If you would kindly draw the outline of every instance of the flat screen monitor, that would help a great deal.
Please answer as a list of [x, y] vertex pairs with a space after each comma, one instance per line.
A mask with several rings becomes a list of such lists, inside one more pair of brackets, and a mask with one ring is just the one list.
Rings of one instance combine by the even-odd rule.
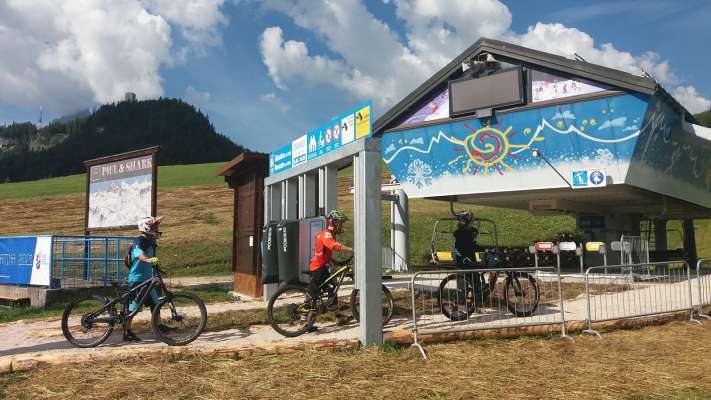
[[521, 104], [524, 102], [523, 75], [521, 67], [515, 67], [481, 77], [456, 80], [449, 83], [450, 115], [452, 117], [470, 113], [481, 110]]

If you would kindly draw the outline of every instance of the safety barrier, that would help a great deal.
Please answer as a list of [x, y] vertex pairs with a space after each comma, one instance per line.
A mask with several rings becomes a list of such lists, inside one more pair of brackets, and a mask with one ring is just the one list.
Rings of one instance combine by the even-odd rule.
[[[443, 333], [547, 325], [560, 325], [561, 335], [566, 337], [565, 328], [564, 294], [558, 269], [554, 267], [532, 268], [466, 269], [443, 271], [425, 271], [414, 274], [411, 280], [411, 299], [414, 346], [418, 347], [424, 358], [426, 354], [418, 340], [418, 334]], [[547, 271], [546, 278], [538, 275]]]
[[135, 238], [129, 237], [87, 236], [71, 235], [57, 235], [52, 237], [52, 251], [51, 268], [52, 286], [64, 288], [79, 287], [107, 286], [114, 282], [120, 282], [125, 280], [127, 271], [124, 265], [124, 258]]
[[704, 312], [705, 307], [711, 306], [711, 258], [706, 258], [704, 259], [699, 259], [696, 265], [697, 285], [698, 303], [698, 315], [704, 318], [711, 319], [708, 313]]
[[[711, 320], [705, 308], [711, 306], [711, 258], [699, 260], [694, 273], [687, 262], [681, 261], [595, 266], [586, 269], [583, 282], [580, 278], [567, 277], [564, 285], [558, 267], [445, 270], [418, 272], [411, 279], [411, 296], [413, 344], [427, 358], [417, 335], [442, 334], [469, 331], [525, 327], [543, 325], [560, 326], [561, 336], [566, 337], [566, 321], [580, 321], [586, 324], [584, 332], [600, 336], [593, 324], [613, 320], [630, 319], [688, 311], [690, 321], [699, 323], [694, 314]], [[506, 283], [513, 280], [508, 277], [516, 277], [526, 295], [521, 298], [510, 296], [516, 286]], [[552, 251], [558, 255], [562, 250], [555, 246], [537, 251]], [[490, 278], [493, 272], [498, 276], [492, 291]], [[538, 307], [532, 307], [536, 299]]]
[[599, 335], [592, 327], [592, 323], [621, 319], [634, 318], [685, 311], [689, 312], [691, 321], [693, 318], [692, 276], [688, 263], [682, 261], [647, 263], [590, 267], [585, 272], [585, 287], [588, 327], [584, 332]]

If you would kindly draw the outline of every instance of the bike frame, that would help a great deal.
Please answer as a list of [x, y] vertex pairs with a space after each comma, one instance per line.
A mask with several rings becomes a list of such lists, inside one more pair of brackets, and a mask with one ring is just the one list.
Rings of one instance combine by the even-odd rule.
[[331, 274], [319, 287], [319, 293], [318, 300], [322, 301], [321, 296], [325, 293], [324, 289], [326, 285], [335, 280], [334, 287], [334, 292], [337, 293], [341, 286], [343, 281], [349, 274], [352, 270], [352, 265], [348, 264], [341, 267]]
[[[86, 315], [86, 317], [91, 317], [93, 322], [111, 322], [115, 323], [117, 319], [115, 316], [108, 318], [92, 318], [97, 315], [111, 308], [117, 304], [129, 304], [129, 298], [136, 294], [141, 298], [138, 302], [139, 306], [134, 311], [129, 313], [122, 318], [123, 321], [132, 318], [140, 312], [144, 303], [150, 294], [150, 290], [157, 288], [161, 289], [165, 295], [164, 297], [171, 298], [171, 294], [167, 289], [160, 275], [156, 273], [152, 278], [143, 282], [134, 287], [127, 292], [115, 299], [110, 301], [99, 309], [91, 313]], [[174, 311], [174, 307], [171, 303], [171, 311]], [[119, 314], [123, 313], [123, 309]]]

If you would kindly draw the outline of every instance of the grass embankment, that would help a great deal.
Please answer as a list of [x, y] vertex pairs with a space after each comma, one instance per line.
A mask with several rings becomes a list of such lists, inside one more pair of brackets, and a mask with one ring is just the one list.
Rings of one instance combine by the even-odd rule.
[[275, 356], [257, 356], [239, 360], [225, 358], [186, 356], [151, 360], [133, 359], [68, 366], [46, 366], [29, 373], [6, 376], [1, 382], [4, 397], [11, 399], [35, 398], [60, 399], [140, 398], [173, 399], [205, 398], [214, 399], [243, 398], [256, 399], [279, 398], [302, 399], [313, 398], [315, 392], [326, 398], [451, 399], [549, 398], [558, 399], [583, 398], [711, 398], [711, 379], [706, 361], [711, 357], [711, 346], [699, 346], [711, 340], [711, 325], [696, 326], [683, 322], [674, 322], [667, 325], [607, 333], [602, 341], [592, 336], [577, 336], [575, 342], [545, 338], [491, 339], [427, 346], [429, 360], [423, 361], [416, 350], [390, 346], [342, 352], [300, 352]]
[[[0, 184], [0, 201], [64, 195], [76, 193], [84, 193], [86, 188], [86, 174], [76, 175], [32, 181]], [[215, 177], [214, 173], [224, 162], [213, 163], [165, 166], [159, 166], [158, 171], [158, 184], [160, 189], [180, 187], [219, 184], [224, 182], [223, 177]]]

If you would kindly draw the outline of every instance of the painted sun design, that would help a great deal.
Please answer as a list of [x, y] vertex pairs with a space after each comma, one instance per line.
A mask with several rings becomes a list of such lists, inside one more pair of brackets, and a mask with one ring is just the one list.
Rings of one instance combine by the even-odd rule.
[[519, 157], [511, 153], [511, 149], [520, 148], [528, 148], [529, 144], [511, 144], [509, 139], [515, 135], [510, 126], [502, 132], [498, 127], [490, 126], [485, 126], [476, 130], [467, 124], [464, 125], [471, 133], [462, 140], [451, 137], [451, 142], [462, 146], [462, 148], [455, 148], [455, 151], [466, 153], [457, 156], [449, 162], [449, 166], [453, 166], [457, 164], [463, 165], [461, 169], [462, 174], [471, 172], [474, 176], [480, 171], [487, 176], [490, 170], [494, 170], [501, 175], [504, 175], [503, 169], [512, 170], [512, 168], [507, 162], [507, 158], [519, 159]]

